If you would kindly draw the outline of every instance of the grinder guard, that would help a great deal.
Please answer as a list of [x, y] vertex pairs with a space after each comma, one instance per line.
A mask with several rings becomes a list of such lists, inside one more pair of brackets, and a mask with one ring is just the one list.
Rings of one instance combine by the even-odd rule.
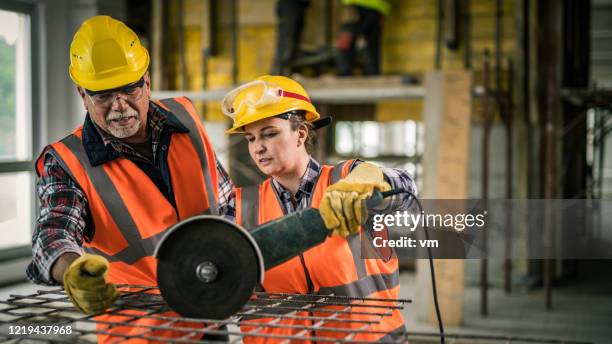
[[157, 270], [158, 284], [162, 295], [173, 310], [185, 317], [216, 319], [224, 319], [234, 314], [241, 309], [251, 296], [257, 283], [263, 283], [264, 268], [262, 256], [258, 246], [250, 235], [239, 226], [218, 216], [200, 215], [182, 221], [174, 225], [159, 242], [154, 255], [158, 259]]

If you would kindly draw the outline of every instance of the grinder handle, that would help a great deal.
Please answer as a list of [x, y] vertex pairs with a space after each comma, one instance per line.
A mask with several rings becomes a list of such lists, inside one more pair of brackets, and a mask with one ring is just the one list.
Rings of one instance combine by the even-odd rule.
[[265, 270], [268, 270], [287, 261], [309, 249], [325, 241], [329, 233], [317, 209], [311, 208], [305, 209], [266, 223], [259, 226], [250, 231], [250, 233], [259, 247], [263, 257]]
[[366, 205], [367, 209], [372, 210], [376, 210], [384, 208], [384, 207], [388, 201], [386, 201], [384, 196], [382, 192], [375, 188], [372, 194], [366, 201]]
[[[253, 237], [261, 250], [264, 261], [265, 271], [271, 268], [281, 264], [286, 261], [325, 241], [329, 235], [329, 231], [325, 226], [323, 221], [317, 209], [312, 208], [308, 209], [304, 209], [254, 228], [250, 233]], [[366, 201], [366, 205], [370, 210], [384, 209], [387, 204], [385, 199], [386, 195], [377, 190], [375, 190], [371, 197]]]

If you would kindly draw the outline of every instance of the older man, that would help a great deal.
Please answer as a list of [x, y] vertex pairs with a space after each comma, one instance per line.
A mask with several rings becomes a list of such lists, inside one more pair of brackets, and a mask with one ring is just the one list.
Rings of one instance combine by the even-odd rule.
[[217, 160], [209, 138], [192, 103], [186, 98], [180, 98], [150, 101], [149, 53], [140, 43], [136, 34], [123, 23], [107, 16], [95, 16], [85, 21], [75, 35], [70, 48], [70, 74], [87, 112], [83, 124], [68, 136], [44, 148], [36, 166], [39, 178], [37, 186], [41, 207], [33, 239], [33, 258], [27, 270], [28, 277], [35, 283], [53, 285], [61, 282], [75, 306], [86, 314], [97, 314], [108, 308], [117, 297], [115, 284], [156, 285], [156, 261], [152, 255], [156, 244], [170, 226], [187, 217], [203, 213], [222, 214], [232, 217], [234, 212], [231, 190], [233, 186], [227, 174]]

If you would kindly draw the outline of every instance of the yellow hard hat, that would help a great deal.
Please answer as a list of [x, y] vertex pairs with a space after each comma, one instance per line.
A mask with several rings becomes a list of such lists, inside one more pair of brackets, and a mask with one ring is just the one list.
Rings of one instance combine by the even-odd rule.
[[268, 118], [292, 111], [301, 110], [306, 112], [306, 120], [313, 122], [320, 118], [319, 112], [317, 112], [304, 88], [297, 82], [289, 78], [282, 76], [275, 76], [265, 75], [253, 81], [238, 87], [227, 94], [224, 98], [222, 104], [222, 109], [223, 113], [233, 119], [233, 124], [231, 128], [224, 133], [229, 134], [242, 132], [243, 126], [253, 123], [262, 119]]
[[70, 60], [69, 73], [73, 81], [78, 85], [88, 90], [97, 91], [112, 89], [126, 85], [137, 81], [143, 77], [149, 65], [150, 59], [146, 48], [142, 46], [137, 35], [122, 22], [107, 16], [93, 16], [84, 21], [74, 37], [70, 47]]

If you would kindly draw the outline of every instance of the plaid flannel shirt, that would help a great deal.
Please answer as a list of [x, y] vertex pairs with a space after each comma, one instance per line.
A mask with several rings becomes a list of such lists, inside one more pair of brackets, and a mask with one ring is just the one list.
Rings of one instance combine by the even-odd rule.
[[[307, 208], [310, 203], [310, 198], [312, 197], [316, 181], [321, 171], [321, 165], [311, 156], [305, 173], [301, 180], [295, 197], [275, 179], [272, 179], [272, 184], [275, 191], [282, 203], [283, 210], [285, 214], [289, 214], [299, 210]], [[416, 195], [417, 193], [417, 188], [415, 183], [405, 170], [394, 168], [390, 168], [382, 167], [383, 174], [386, 180], [393, 189], [405, 189]], [[392, 202], [382, 211], [386, 213], [407, 210], [410, 206], [410, 195], [406, 194], [401, 194], [400, 196], [392, 198]], [[349, 168], [350, 171], [362, 162], [361, 160], [355, 160]]]
[[[26, 270], [27, 277], [33, 282], [38, 284], [57, 285], [51, 276], [51, 269], [54, 263], [62, 254], [71, 252], [81, 254], [83, 242], [90, 240], [93, 236], [93, 228], [87, 199], [83, 191], [62, 167], [57, 159], [51, 154], [46, 153], [44, 157], [44, 166], [42, 174], [37, 182], [37, 191], [40, 202], [40, 214], [37, 220], [32, 239], [32, 259]], [[167, 161], [157, 161], [165, 156], [156, 154], [164, 133], [166, 135], [187, 130], [181, 123], [150, 101], [148, 121], [151, 137], [154, 163], [134, 150], [131, 146], [108, 134], [93, 125], [95, 133], [99, 136], [106, 150], [116, 157], [122, 156], [133, 161], [162, 164], [167, 164]], [[219, 208], [220, 214], [233, 221], [235, 217], [235, 195], [232, 191], [234, 187], [226, 171], [217, 159], [216, 165], [219, 178], [218, 186], [219, 192]]]

